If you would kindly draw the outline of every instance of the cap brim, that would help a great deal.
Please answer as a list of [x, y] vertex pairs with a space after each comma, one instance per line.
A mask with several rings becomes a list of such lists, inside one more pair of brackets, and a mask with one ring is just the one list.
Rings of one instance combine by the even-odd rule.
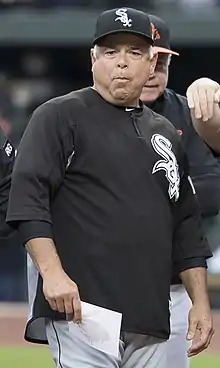
[[153, 49], [155, 53], [159, 53], [170, 54], [174, 55], [179, 56], [179, 53], [176, 52], [166, 48], [160, 47], [158, 47], [154, 46]]
[[129, 33], [133, 34], [137, 36], [141, 36], [143, 38], [147, 41], [149, 42], [149, 44], [153, 46], [154, 44], [154, 39], [153, 41], [152, 37], [148, 36], [145, 34], [140, 32], [136, 32], [132, 30], [128, 29], [119, 29], [121, 30], [116, 30], [109, 32], [108, 32], [104, 34], [99, 37], [95, 38], [94, 42], [93, 40], [93, 45], [97, 45], [102, 42], [102, 40], [109, 35], [111, 35], [119, 33]]

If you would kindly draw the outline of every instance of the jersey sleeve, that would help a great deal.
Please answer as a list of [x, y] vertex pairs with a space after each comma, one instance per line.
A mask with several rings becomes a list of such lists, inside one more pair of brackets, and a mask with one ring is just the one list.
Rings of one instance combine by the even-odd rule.
[[185, 144], [185, 152], [186, 152], [189, 164], [189, 171], [196, 189], [199, 204], [202, 215], [207, 216], [213, 216], [219, 211], [220, 205], [220, 161], [216, 152], [212, 151], [197, 133], [194, 128], [192, 122], [189, 111], [188, 106], [186, 106], [187, 110], [188, 121], [187, 130], [187, 138]]
[[[201, 258], [207, 259], [212, 256], [211, 250], [202, 230], [201, 223], [200, 211], [194, 186], [189, 175], [188, 164], [186, 156], [182, 153], [181, 159], [179, 163], [180, 179], [180, 195], [178, 200], [174, 206], [174, 225], [173, 248], [173, 255], [174, 273], [179, 273], [188, 268], [191, 268], [191, 259], [198, 260], [198, 267], [201, 265]], [[197, 267], [195, 263], [193, 267]]]
[[0, 186], [3, 180], [8, 177], [7, 176], [11, 174], [14, 163], [15, 157], [15, 153], [16, 153], [15, 149], [10, 141], [5, 136], [3, 132], [0, 127]]
[[12, 177], [11, 189], [8, 208], [7, 221], [10, 225], [16, 227], [23, 221], [42, 221], [51, 224], [50, 201], [55, 194], [64, 177], [68, 159], [74, 148], [74, 140], [73, 127], [70, 127], [66, 118], [60, 116], [59, 105], [52, 100], [39, 107], [34, 113], [27, 127], [19, 146]]

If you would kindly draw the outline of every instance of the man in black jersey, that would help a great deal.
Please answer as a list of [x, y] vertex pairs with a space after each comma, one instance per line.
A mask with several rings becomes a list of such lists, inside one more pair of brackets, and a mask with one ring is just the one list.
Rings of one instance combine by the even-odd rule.
[[[167, 88], [169, 66], [171, 55], [178, 55], [176, 51], [171, 50], [170, 45], [169, 29], [165, 23], [159, 18], [155, 16], [150, 16], [154, 35], [155, 45], [154, 49], [158, 54], [157, 64], [154, 73], [152, 73], [142, 92], [141, 99], [156, 112], [166, 117], [174, 126], [181, 137], [189, 162], [189, 171], [196, 189], [199, 202], [203, 217], [203, 226], [206, 227], [210, 224], [218, 220], [217, 216], [220, 206], [220, 166], [216, 152], [213, 153], [209, 147], [203, 142], [194, 130], [193, 125], [211, 127], [207, 137], [207, 130], [202, 129], [203, 137], [212, 145], [213, 149], [216, 148], [216, 140], [211, 139], [214, 135], [213, 129], [217, 126], [217, 121], [220, 125], [220, 110], [217, 102], [219, 91], [219, 85], [207, 78], [203, 78], [195, 82], [189, 87], [187, 92], [188, 100], [184, 97]], [[176, 363], [178, 360], [178, 368], [184, 368], [189, 367], [189, 360], [187, 356], [187, 350], [190, 342], [186, 340], [188, 324], [187, 319], [191, 303], [184, 287], [178, 277], [174, 277], [172, 281], [171, 292], [171, 300], [172, 304], [171, 315], [171, 336], [167, 344], [167, 351], [168, 359], [166, 368], [176, 368]], [[196, 118], [201, 119], [198, 122]]]
[[[83, 367], [163, 368], [166, 364], [165, 342], [169, 337], [169, 295], [172, 266], [187, 288], [194, 305], [190, 313], [189, 323], [193, 333], [197, 329], [200, 338], [194, 341], [190, 354], [197, 354], [209, 345], [213, 333], [212, 320], [206, 288], [206, 260], [212, 254], [201, 232], [199, 222], [199, 210], [188, 171], [186, 158], [180, 143], [180, 138], [171, 124], [163, 117], [156, 114], [142, 104], [139, 99], [143, 86], [155, 67], [156, 57], [152, 55], [152, 31], [148, 16], [140, 11], [128, 8], [120, 8], [104, 12], [98, 17], [91, 55], [94, 85], [51, 100], [39, 107], [34, 113], [21, 142], [13, 173], [8, 213], [8, 222], [20, 230], [30, 256], [28, 260], [30, 313], [25, 336], [28, 341], [48, 343], [56, 365], [66, 368]], [[101, 319], [88, 331], [92, 316], [87, 314], [90, 307], [85, 302], [93, 305], [93, 310], [101, 307], [122, 314], [122, 319], [120, 339], [116, 344], [117, 352], [110, 354], [104, 343], [110, 338], [111, 328], [104, 332]]]

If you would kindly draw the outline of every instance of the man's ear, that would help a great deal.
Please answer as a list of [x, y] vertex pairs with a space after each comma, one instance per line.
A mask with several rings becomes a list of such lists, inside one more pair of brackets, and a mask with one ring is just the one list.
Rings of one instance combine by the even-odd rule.
[[93, 67], [94, 64], [96, 59], [95, 60], [94, 49], [93, 47], [90, 51], [90, 55], [92, 67]]
[[154, 54], [152, 59], [151, 60], [150, 71], [150, 75], [153, 75], [155, 70], [158, 58], [158, 53]]
[[91, 66], [91, 70], [93, 73], [93, 69], [96, 59], [95, 49], [93, 47], [90, 51], [91, 64], [92, 68]]

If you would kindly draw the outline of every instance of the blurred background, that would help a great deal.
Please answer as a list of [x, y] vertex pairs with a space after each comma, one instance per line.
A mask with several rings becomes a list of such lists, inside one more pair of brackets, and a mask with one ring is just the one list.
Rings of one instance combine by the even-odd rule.
[[[185, 94], [187, 87], [197, 78], [206, 76], [220, 82], [220, 0], [129, 0], [122, 2], [114, 0], [0, 0], [0, 126], [16, 147], [19, 143], [31, 113], [38, 105], [51, 98], [91, 84], [90, 60], [89, 53], [96, 17], [103, 10], [114, 7], [122, 7], [131, 6], [159, 16], [167, 22], [171, 30], [171, 40], [172, 48], [180, 53], [180, 57], [172, 57], [169, 86], [181, 94]], [[16, 235], [8, 241], [0, 244], [0, 299], [2, 310], [0, 307], [0, 321], [5, 321], [5, 329], [0, 328], [0, 342], [7, 344], [14, 341], [16, 334], [8, 328], [8, 323], [13, 319], [15, 328], [22, 330], [23, 325], [19, 318], [25, 318], [26, 307], [21, 304], [1, 304], [5, 303], [26, 302], [26, 286], [25, 253], [19, 244], [19, 240]], [[220, 219], [214, 234], [215, 239], [214, 256], [209, 265], [209, 287], [213, 310], [217, 311], [220, 307]], [[2, 360], [4, 355], [0, 355], [0, 367], [13, 367], [13, 364]], [[216, 363], [207, 363], [210, 368], [220, 366], [220, 360]], [[50, 367], [46, 363], [35, 366], [42, 367]], [[204, 367], [205, 358], [198, 366]], [[16, 359], [15, 367], [20, 367]], [[23, 331], [18, 334], [21, 340]], [[7, 339], [5, 335], [6, 331], [9, 335]], [[35, 367], [32, 359], [31, 367]], [[27, 368], [23, 362], [22, 368]]]

